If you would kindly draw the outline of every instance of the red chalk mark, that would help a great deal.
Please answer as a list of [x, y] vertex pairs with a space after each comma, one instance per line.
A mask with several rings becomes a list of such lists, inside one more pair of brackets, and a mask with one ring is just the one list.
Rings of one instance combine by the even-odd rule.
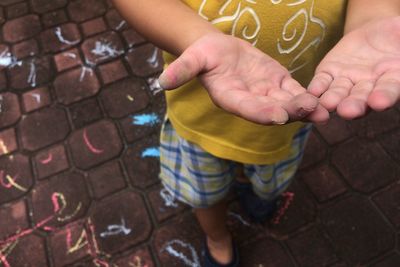
[[90, 149], [89, 150], [95, 154], [99, 154], [103, 153], [104, 150], [98, 149], [93, 146], [90, 142], [87, 136], [87, 131], [88, 130], [84, 129], [83, 136], [86, 146]]
[[[56, 213], [61, 213], [65, 208], [67, 204], [65, 198], [63, 194], [58, 192], [54, 192], [51, 197], [54, 209], [52, 210]], [[60, 205], [59, 200], [61, 200], [62, 207], [60, 209]]]
[[4, 267], [11, 267], [11, 266], [7, 260], [6, 256], [4, 256], [0, 251], [0, 264], [1, 262], [3, 266], [4, 264]]
[[40, 164], [41, 162], [44, 166], [45, 165], [51, 162], [53, 158], [53, 156], [50, 152], [48, 156], [46, 159], [40, 160]]
[[11, 183], [6, 184], [4, 180], [4, 172], [2, 169], [0, 172], [0, 184], [4, 187], [8, 189], [12, 187]]
[[276, 225], [280, 223], [281, 219], [284, 215], [292, 202], [293, 202], [294, 196], [295, 194], [292, 192], [286, 192], [282, 194], [283, 199], [283, 203], [272, 220], [272, 223]]

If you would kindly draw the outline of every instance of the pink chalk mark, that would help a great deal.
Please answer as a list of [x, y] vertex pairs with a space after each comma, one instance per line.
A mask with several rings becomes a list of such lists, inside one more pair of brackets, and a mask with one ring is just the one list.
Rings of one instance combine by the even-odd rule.
[[109, 263], [108, 263], [105, 261], [101, 260], [97, 258], [93, 260], [93, 263], [97, 265], [95, 266], [102, 267], [110, 267]]
[[53, 193], [52, 196], [51, 196], [54, 209], [53, 211], [56, 213], [60, 210], [60, 208], [58, 200], [58, 195], [57, 193]]
[[11, 266], [7, 260], [6, 256], [4, 255], [0, 252], [0, 264], [1, 262], [4, 266], [5, 267], [11, 267]]
[[42, 229], [46, 231], [51, 232], [55, 231], [55, 228], [53, 227], [48, 226], [44, 226]]
[[53, 156], [50, 152], [48, 156], [46, 159], [40, 160], [41, 163], [45, 165], [51, 162], [53, 158]]
[[[13, 182], [15, 183], [16, 179], [17, 181], [18, 175], [17, 175], [14, 177], [8, 176], [7, 178], [7, 174], [6, 176], [4, 175], [4, 171], [2, 169], [0, 172], [0, 184], [4, 187], [8, 189], [12, 187], [13, 187]], [[5, 177], [9, 180], [7, 184], [4, 180]], [[10, 181], [11, 180], [13, 181]]]
[[272, 220], [272, 223], [276, 225], [279, 224], [282, 218], [288, 209], [290, 205], [293, 201], [295, 194], [292, 192], [286, 192], [282, 194], [283, 199], [283, 203]]
[[103, 150], [95, 148], [90, 142], [87, 136], [87, 131], [88, 130], [84, 129], [83, 136], [85, 143], [89, 149], [89, 150], [95, 154], [99, 154], [103, 153]]

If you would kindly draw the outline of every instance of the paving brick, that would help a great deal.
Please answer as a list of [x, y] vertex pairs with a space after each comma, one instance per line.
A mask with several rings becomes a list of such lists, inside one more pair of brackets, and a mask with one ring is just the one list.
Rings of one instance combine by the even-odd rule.
[[388, 134], [383, 135], [379, 137], [379, 141], [387, 153], [389, 153], [392, 158], [398, 163], [400, 162], [400, 137], [399, 139], [400, 133], [400, 129], [395, 131]]
[[0, 25], [2, 25], [6, 20], [5, 16], [4, 12], [5, 14], [4, 8], [0, 7]]
[[120, 123], [126, 140], [130, 143], [134, 142], [144, 137], [154, 134], [158, 134], [160, 130], [161, 125], [163, 118], [163, 113], [159, 114], [149, 109], [148, 112], [143, 112], [132, 115], [121, 120]]
[[380, 209], [384, 214], [384, 215], [388, 217], [390, 221], [395, 227], [400, 228], [400, 197], [399, 199], [400, 191], [400, 180], [394, 185], [386, 190], [381, 192], [373, 198], [373, 199], [379, 207]]
[[141, 89], [145, 86], [142, 80], [134, 79], [125, 79], [121, 81], [113, 84], [102, 90], [100, 95], [105, 109], [109, 116], [113, 118], [120, 118], [144, 109], [149, 103], [149, 98], [145, 90]]
[[27, 115], [19, 124], [19, 130], [21, 137], [23, 147], [28, 150], [33, 151], [44, 147], [62, 140], [66, 137], [70, 130], [65, 112], [63, 110], [56, 108], [50, 107], [39, 110]]
[[[135, 193], [126, 191], [111, 198], [107, 198], [98, 205], [96, 205], [91, 216], [94, 228], [95, 236], [98, 243], [99, 250], [106, 253], [113, 253], [120, 251], [144, 241], [148, 239], [151, 233], [152, 226], [143, 201], [141, 197]], [[133, 202], [136, 205], [132, 206]]]
[[132, 145], [129, 146], [123, 158], [124, 164], [128, 172], [131, 181], [133, 185], [140, 188], [144, 188], [154, 184], [159, 181], [158, 177], [159, 171], [159, 160], [158, 151], [159, 141], [157, 136], [151, 136], [144, 139], [142, 139]]
[[121, 168], [116, 160], [115, 162], [109, 162], [96, 168], [91, 170], [88, 174], [88, 178], [95, 198], [99, 199], [111, 194], [122, 189], [126, 187], [126, 185], [123, 174]]
[[27, 14], [28, 12], [28, 6], [26, 2], [21, 2], [7, 7], [6, 12], [7, 10], [7, 19], [13, 19]]
[[44, 31], [40, 34], [40, 38], [44, 53], [45, 52], [49, 52], [56, 53], [65, 50], [74, 46], [78, 44], [81, 40], [81, 38], [77, 25], [73, 23], [67, 23], [57, 27], [48, 29]]
[[50, 60], [48, 56], [37, 58], [32, 58], [23, 60], [21, 66], [17, 65], [9, 69], [10, 84], [11, 88], [18, 89], [26, 89], [26, 88], [39, 86], [50, 81], [53, 75], [53, 68], [51, 67]]
[[79, 221], [74, 223], [68, 224], [68, 225], [51, 236], [50, 243], [54, 264], [56, 267], [60, 266], [64, 266], [71, 263], [90, 255], [90, 237], [87, 232], [85, 228], [84, 221]]
[[76, 102], [94, 95], [100, 90], [100, 85], [98, 80], [93, 70], [86, 68], [82, 67], [68, 71], [59, 75], [54, 82], [54, 88], [56, 92], [57, 97], [60, 102], [66, 105]]
[[131, 28], [122, 32], [123, 38], [124, 36], [125, 41], [128, 45], [128, 47], [132, 47], [137, 45], [142, 44], [146, 42], [146, 40], [134, 30]]
[[126, 55], [126, 59], [130, 66], [133, 73], [141, 77], [147, 77], [153, 75], [162, 71], [163, 66], [163, 62], [161, 56], [161, 51], [150, 44], [146, 44], [148, 45], [143, 45], [135, 48], [131, 48]]
[[33, 219], [36, 225], [46, 221], [45, 225], [51, 227], [60, 227], [78, 219], [84, 216], [90, 204], [90, 199], [88, 194], [83, 176], [75, 172], [67, 172], [50, 178], [40, 182], [35, 185], [35, 189], [31, 192], [30, 197], [32, 201], [33, 213]]
[[126, 77], [128, 76], [128, 73], [126, 69], [121, 60], [117, 60], [112, 62], [104, 64], [98, 67], [104, 84], [108, 84]]
[[18, 146], [17, 144], [15, 132], [14, 128], [10, 128], [0, 132], [0, 156], [4, 155], [9, 154], [17, 150]]
[[70, 106], [70, 108], [69, 108], [72, 120], [76, 128], [81, 128], [84, 126], [94, 122], [103, 118], [102, 112], [95, 98], [90, 98], [88, 99], [80, 102]]
[[7, 92], [5, 93], [0, 94], [0, 128], [6, 127], [11, 125], [18, 121], [21, 116], [20, 106], [19, 105], [18, 97], [17, 95], [12, 93]]
[[74, 132], [70, 137], [68, 141], [74, 162], [77, 167], [82, 169], [86, 169], [107, 161], [117, 156], [121, 153], [123, 147], [115, 125], [109, 121], [102, 120], [91, 125], [83, 129]]
[[42, 22], [46, 28], [54, 27], [67, 22], [68, 20], [65, 10], [61, 9], [53, 11], [52, 11], [43, 15], [41, 19], [42, 19]]
[[33, 184], [33, 180], [32, 173], [29, 161], [29, 158], [20, 154], [14, 154], [7, 157], [0, 157], [0, 164], [1, 167], [0, 172], [0, 203], [5, 203], [17, 198], [27, 193]]
[[40, 24], [39, 17], [35, 15], [29, 15], [7, 21], [3, 26], [3, 32], [4, 40], [11, 43], [14, 43], [31, 38], [38, 34], [41, 30], [41, 26]]
[[83, 33], [85, 36], [86, 37], [103, 32], [107, 30], [107, 27], [102, 17], [100, 17], [95, 19], [94, 19], [81, 24], [82, 29]]
[[290, 257], [276, 241], [269, 239], [262, 239], [244, 246], [240, 249], [241, 259], [241, 263], [245, 266], [267, 266], [263, 264], [268, 264], [268, 266], [281, 267], [293, 267], [295, 266]]
[[351, 129], [346, 121], [338, 116], [333, 115], [335, 116], [332, 116], [328, 123], [324, 125], [316, 125], [317, 130], [330, 145], [333, 145], [338, 143], [344, 141], [352, 136], [353, 133], [352, 133]]
[[141, 267], [154, 267], [156, 266], [151, 256], [150, 252], [148, 248], [144, 248], [142, 249], [136, 250], [128, 255], [119, 259], [114, 262], [115, 266], [116, 267], [132, 266]]
[[5, 71], [2, 71], [0, 67], [0, 91], [1, 91], [7, 88], [7, 79], [5, 73]]
[[158, 222], [162, 222], [166, 220], [183, 211], [183, 210], [188, 207], [181, 202], [173, 198], [171, 194], [165, 189], [160, 185], [148, 193], [148, 198], [150, 201], [153, 211], [157, 218]]
[[27, 235], [18, 239], [18, 242], [11, 243], [10, 245], [6, 245], [7, 249], [6, 250], [7, 257], [6, 258], [8, 265], [4, 265], [7, 266], [17, 267], [21, 266], [26, 267], [47, 266], [45, 242], [41, 237], [34, 235]]
[[7, 6], [12, 5], [23, 1], [25, 0], [3, 0], [0, 2], [0, 6]]
[[187, 213], [169, 222], [158, 229], [154, 235], [153, 243], [152, 245], [157, 256], [163, 267], [164, 266], [201, 266], [201, 250], [204, 238], [199, 226], [193, 214], [191, 213]]
[[96, 65], [110, 60], [119, 56], [124, 53], [124, 47], [120, 38], [115, 32], [110, 31], [95, 36], [87, 39], [83, 42], [82, 46], [82, 50], [84, 54], [86, 63], [90, 65]]
[[2, 206], [0, 209], [0, 216], [2, 219], [0, 222], [0, 240], [5, 240], [10, 237], [23, 230], [28, 229], [29, 225], [27, 213], [26, 204], [24, 200], [19, 201], [6, 206]]
[[66, 0], [50, 0], [52, 1], [44, 0], [30, 0], [32, 8], [35, 12], [42, 14], [65, 6], [66, 5], [68, 1]]
[[[369, 193], [393, 182], [398, 179], [400, 172], [400, 168], [385, 152], [380, 146], [375, 143], [371, 143], [359, 140], [353, 140], [340, 145], [337, 149], [333, 151], [332, 158], [332, 162], [340, 172], [348, 183], [355, 189], [359, 191]], [[382, 170], [386, 170], [385, 175], [382, 175]]]
[[329, 243], [320, 231], [315, 228], [311, 229], [306, 231], [287, 241], [288, 246], [297, 262], [298, 262], [299, 266], [315, 267], [326, 266], [338, 260], [333, 249]]
[[26, 112], [30, 112], [49, 105], [51, 104], [51, 99], [48, 88], [46, 87], [42, 87], [27, 92], [22, 95], [23, 105], [24, 105], [24, 109]]
[[37, 55], [39, 52], [38, 44], [37, 43], [35, 39], [30, 39], [13, 45], [12, 50], [12, 54], [18, 59], [22, 59], [31, 56]]
[[69, 50], [58, 54], [54, 56], [54, 60], [58, 71], [60, 72], [83, 64], [82, 63], [78, 50], [74, 48], [74, 49]]
[[302, 227], [312, 222], [316, 214], [316, 208], [314, 204], [304, 188], [300, 184], [295, 178], [292, 183], [289, 187], [287, 191], [294, 193], [294, 197], [289, 207], [280, 221], [279, 224], [273, 226], [271, 229], [276, 235], [283, 236], [287, 236], [287, 234], [292, 233], [296, 231]]
[[369, 260], [386, 252], [394, 248], [395, 244], [394, 235], [391, 228], [375, 209], [371, 205], [367, 199], [355, 196], [337, 202], [333, 205], [324, 208], [321, 213], [321, 217], [323, 224], [329, 235], [332, 241], [338, 256], [344, 259], [351, 264], [351, 266], [361, 265], [365, 263]]
[[327, 148], [326, 146], [320, 138], [313, 132], [311, 132], [305, 149], [303, 158], [302, 163], [301, 163], [299, 168], [302, 169], [310, 167], [322, 161], [326, 158], [327, 154]]
[[321, 202], [327, 201], [347, 191], [346, 185], [343, 182], [338, 176], [328, 165], [324, 164], [324, 165], [314, 168], [311, 170], [301, 174], [302, 181], [304, 181], [308, 187], [320, 203]]
[[128, 28], [128, 24], [127, 23], [115, 9], [112, 9], [108, 11], [105, 17], [107, 21], [110, 28], [117, 31], [122, 30], [124, 30]]
[[400, 266], [400, 255], [396, 253], [397, 254], [393, 253], [388, 256], [387, 256], [382, 260], [375, 264], [371, 265], [371, 267], [391, 267]]
[[381, 134], [389, 131], [393, 129], [397, 128], [400, 123], [400, 116], [398, 112], [394, 109], [390, 109], [383, 112], [371, 112], [369, 115], [358, 120], [353, 121], [350, 125], [354, 132], [356, 132], [358, 136], [373, 139]]
[[60, 172], [65, 170], [69, 168], [69, 165], [67, 157], [64, 146], [60, 144], [44, 150], [37, 153], [34, 159], [39, 179], [42, 179]]
[[70, 16], [73, 21], [80, 22], [84, 21], [103, 15], [106, 11], [106, 7], [103, 2], [104, 1], [92, 0], [87, 0], [83, 1], [77, 0], [71, 0], [70, 2], [69, 0], [68, 11]]

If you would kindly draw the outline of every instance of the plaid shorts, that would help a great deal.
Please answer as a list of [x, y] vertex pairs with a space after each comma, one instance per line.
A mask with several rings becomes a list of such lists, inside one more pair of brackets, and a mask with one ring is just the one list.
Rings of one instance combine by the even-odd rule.
[[278, 197], [289, 185], [301, 161], [305, 145], [312, 126], [308, 124], [299, 130], [294, 137], [293, 140], [290, 153], [287, 158], [274, 164], [264, 165], [258, 165], [244, 164], [215, 157], [197, 145], [178, 136], [168, 119], [166, 119], [161, 130], [160, 143], [160, 177], [164, 186], [174, 198], [186, 203], [195, 208], [203, 208], [208, 207], [216, 203], [225, 197], [228, 193], [236, 175], [238, 166], [242, 166], [244, 173], [250, 180], [252, 184], [254, 192], [260, 197], [267, 200], [272, 200]]

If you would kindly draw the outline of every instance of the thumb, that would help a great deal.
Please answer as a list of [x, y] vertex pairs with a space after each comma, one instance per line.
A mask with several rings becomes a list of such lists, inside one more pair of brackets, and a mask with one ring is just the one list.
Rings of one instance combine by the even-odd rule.
[[197, 55], [201, 55], [201, 53], [196, 53], [197, 50], [187, 49], [174, 61], [169, 65], [165, 69], [162, 73], [159, 78], [159, 83], [162, 88], [166, 90], [174, 89], [188, 82], [197, 76], [205, 68], [203, 62], [206, 60], [201, 60], [201, 58]]

